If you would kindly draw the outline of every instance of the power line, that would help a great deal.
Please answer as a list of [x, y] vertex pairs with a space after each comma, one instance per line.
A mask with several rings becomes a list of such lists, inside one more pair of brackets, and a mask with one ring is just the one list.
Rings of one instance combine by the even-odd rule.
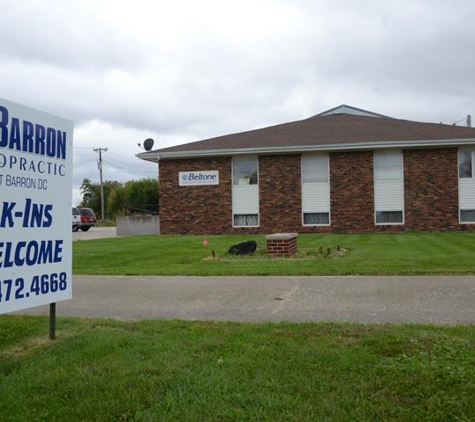
[[95, 161], [95, 159], [88, 159], [90, 160], [79, 162], [73, 162], [73, 167], [79, 167], [84, 165], [89, 164]]
[[133, 159], [137, 161], [138, 161], [137, 157], [129, 155], [121, 154], [122, 153], [112, 152], [113, 151], [109, 152], [113, 155], [114, 155], [122, 157], [129, 159]]
[[104, 159], [104, 164], [109, 166], [117, 170], [124, 171], [122, 172], [133, 174], [142, 175], [146, 175], [152, 173], [152, 171], [141, 169], [139, 164], [134, 164], [132, 170], [130, 164], [131, 163], [126, 163], [115, 160], [111, 160], [108, 158], [109, 159]]

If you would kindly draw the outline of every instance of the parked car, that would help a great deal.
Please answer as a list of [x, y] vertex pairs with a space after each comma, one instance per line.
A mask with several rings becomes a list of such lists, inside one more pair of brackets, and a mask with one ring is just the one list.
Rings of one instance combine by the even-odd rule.
[[[79, 207], [72, 209], [73, 217], [72, 230], [77, 231], [80, 229], [85, 232], [89, 230], [92, 227], [94, 227], [97, 221], [94, 211], [89, 208], [85, 208]], [[79, 213], [79, 215], [74, 213]]]
[[73, 232], [77, 232], [79, 229], [81, 225], [81, 216], [79, 211], [78, 208], [74, 207], [72, 209], [72, 230]]

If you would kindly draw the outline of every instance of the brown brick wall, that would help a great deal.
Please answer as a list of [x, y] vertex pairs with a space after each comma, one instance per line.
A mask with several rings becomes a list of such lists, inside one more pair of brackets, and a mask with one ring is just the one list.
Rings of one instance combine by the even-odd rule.
[[375, 231], [374, 218], [374, 194], [373, 171], [373, 153], [370, 151], [366, 152], [352, 152], [330, 153], [330, 185], [331, 215], [332, 231], [346, 233]]
[[289, 256], [297, 252], [297, 236], [290, 239], [271, 239], [273, 240], [267, 239], [266, 242], [266, 254], [276, 256], [285, 255]]
[[301, 217], [301, 179], [300, 175], [301, 163], [301, 157], [299, 153], [295, 155], [277, 155], [259, 156], [259, 181], [260, 203], [260, 232], [264, 233], [285, 232], [302, 232]]
[[[302, 227], [301, 212], [301, 154], [259, 156], [260, 228], [232, 228], [232, 216], [231, 157], [170, 160], [161, 160], [160, 165], [160, 224], [162, 234], [187, 233], [193, 234], [230, 233], [260, 233], [267, 234], [277, 232], [320, 233], [328, 232], [343, 233], [401, 231], [408, 229], [426, 231], [458, 230], [458, 193], [457, 148], [424, 150], [404, 150], [405, 225], [374, 225], [373, 151], [357, 152], [330, 152], [331, 227]], [[215, 186], [178, 187], [178, 171], [195, 171], [199, 170], [219, 170], [220, 184]]]
[[453, 148], [447, 149], [412, 150], [404, 150], [404, 168], [405, 216], [405, 225], [407, 229], [426, 231], [454, 230], [459, 228], [458, 217], [458, 190], [457, 149]]
[[[170, 160], [160, 160], [159, 176], [160, 184], [160, 229], [162, 234], [205, 234], [230, 232], [232, 228], [231, 215], [231, 157], [213, 158]], [[220, 185], [210, 186], [194, 186], [180, 187], [178, 177], [180, 171], [204, 171], [207, 170], [219, 170]]]

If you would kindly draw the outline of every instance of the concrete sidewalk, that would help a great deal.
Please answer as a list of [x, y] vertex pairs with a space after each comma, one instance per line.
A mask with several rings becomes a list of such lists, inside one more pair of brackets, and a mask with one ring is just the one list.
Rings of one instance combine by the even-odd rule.
[[[384, 323], [475, 324], [475, 276], [399, 277], [226, 277], [180, 277], [100, 276], [73, 276], [73, 300], [57, 303], [57, 316], [104, 317], [126, 319], [161, 318], [168, 319], [254, 321], [342, 321], [368, 323]], [[45, 306], [19, 312], [23, 314], [48, 315], [49, 307]]]

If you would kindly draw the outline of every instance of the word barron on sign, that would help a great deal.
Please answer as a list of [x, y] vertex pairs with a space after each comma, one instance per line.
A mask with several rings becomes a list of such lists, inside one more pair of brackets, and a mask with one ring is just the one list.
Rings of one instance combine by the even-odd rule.
[[0, 314], [66, 300], [72, 298], [72, 240], [71, 217], [72, 187], [72, 153], [73, 123], [69, 121], [0, 98]]

